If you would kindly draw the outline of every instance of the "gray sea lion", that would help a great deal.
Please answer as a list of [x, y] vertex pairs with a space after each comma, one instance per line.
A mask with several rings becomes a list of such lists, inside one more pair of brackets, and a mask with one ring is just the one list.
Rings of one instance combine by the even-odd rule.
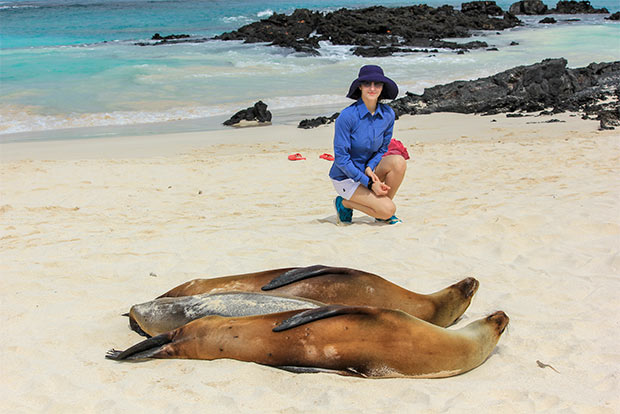
[[193, 320], [210, 315], [229, 316], [227, 317], [259, 315], [300, 309], [317, 308], [326, 304], [308, 299], [272, 294], [252, 292], [226, 292], [224, 293], [204, 294], [180, 297], [169, 297], [159, 298], [152, 301], [132, 306], [128, 315], [131, 327], [139, 333], [154, 336], [180, 327]]
[[316, 265], [302, 268], [287, 268], [209, 279], [195, 279], [178, 286], [159, 297], [174, 297], [216, 292], [237, 291], [256, 292], [265, 291], [311, 299], [328, 304], [337, 304], [355, 306], [375, 306], [383, 308], [398, 309], [436, 325], [444, 327], [451, 325], [465, 312], [479, 286], [479, 281], [470, 277], [432, 294], [419, 294], [405, 289], [377, 275], [356, 269]]
[[235, 318], [214, 316], [203, 317], [170, 332], [145, 340], [124, 351], [111, 350], [105, 357], [116, 360], [138, 360], [148, 358], [183, 358], [208, 360], [227, 358], [279, 367], [300, 372], [329, 372], [375, 378], [390, 377], [418, 377], [425, 378], [448, 377], [469, 371], [484, 362], [495, 347], [509, 320], [504, 312], [499, 311], [457, 330], [445, 329], [421, 320], [401, 311], [371, 307], [352, 307], [331, 305], [314, 309]]

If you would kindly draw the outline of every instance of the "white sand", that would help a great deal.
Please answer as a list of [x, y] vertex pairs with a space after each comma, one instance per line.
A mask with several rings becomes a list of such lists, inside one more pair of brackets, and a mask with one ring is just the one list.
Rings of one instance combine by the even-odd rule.
[[[126, 412], [340, 413], [541, 412], [612, 413], [620, 411], [620, 360], [618, 308], [620, 257], [620, 134], [616, 131], [597, 131], [597, 123], [559, 115], [568, 123], [539, 123], [549, 118], [508, 118], [437, 114], [404, 118], [396, 123], [395, 136], [406, 144], [411, 155], [407, 176], [396, 199], [403, 225], [381, 226], [356, 212], [353, 226], [336, 226], [332, 202], [334, 193], [326, 173], [331, 163], [317, 157], [331, 151], [332, 125], [307, 131], [285, 126], [151, 137], [1, 145], [0, 260], [2, 287], [0, 320], [2, 324], [0, 410], [7, 413]], [[376, 273], [409, 289], [424, 293], [432, 292], [473, 274], [482, 284], [472, 304], [456, 328], [501, 308], [512, 320], [490, 358], [479, 368], [458, 377], [430, 380], [408, 379], [368, 380], [325, 374], [297, 375], [254, 364], [228, 360], [208, 361], [159, 360], [142, 363], [117, 363], [103, 358], [110, 347], [123, 349], [141, 340], [121, 316], [132, 304], [148, 300], [187, 280], [317, 263], [359, 268]], [[286, 155], [299, 151], [307, 161], [288, 162]], [[539, 368], [537, 360], [556, 368]]]

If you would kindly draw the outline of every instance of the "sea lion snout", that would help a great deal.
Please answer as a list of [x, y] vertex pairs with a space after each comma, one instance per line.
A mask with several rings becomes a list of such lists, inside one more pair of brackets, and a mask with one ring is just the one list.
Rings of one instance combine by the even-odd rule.
[[509, 317], [502, 311], [497, 311], [486, 318], [488, 322], [495, 324], [497, 327], [498, 331], [498, 335], [501, 335], [504, 331], [509, 322]]
[[473, 277], [469, 277], [457, 283], [453, 286], [460, 291], [464, 298], [469, 298], [473, 296], [477, 291], [479, 287], [479, 281]]

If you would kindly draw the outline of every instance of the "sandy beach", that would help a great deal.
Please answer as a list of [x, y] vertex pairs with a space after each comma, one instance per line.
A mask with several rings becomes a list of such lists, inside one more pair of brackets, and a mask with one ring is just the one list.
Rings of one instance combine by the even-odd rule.
[[[4, 288], [0, 297], [2, 326], [0, 410], [7, 413], [126, 412], [353, 413], [534, 412], [617, 413], [620, 409], [620, 357], [617, 295], [620, 289], [620, 132], [598, 130], [598, 123], [567, 114], [550, 117], [522, 117], [435, 114], [403, 117], [396, 122], [394, 137], [405, 143], [410, 155], [407, 174], [396, 200], [402, 224], [388, 227], [356, 212], [351, 225], [337, 225], [332, 199], [336, 196], [327, 175], [331, 162], [318, 158], [324, 152], [332, 153], [333, 125], [303, 131], [290, 125], [154, 136], [6, 144], [0, 146], [0, 271]], [[293, 374], [262, 365], [235, 361], [156, 360], [140, 363], [119, 363], [103, 358], [109, 348], [124, 349], [141, 340], [122, 316], [132, 304], [148, 301], [186, 280], [313, 264], [353, 267], [370, 271], [415, 292], [430, 293], [473, 275], [481, 286], [465, 316], [449, 329], [458, 328], [500, 309], [508, 314], [511, 323], [488, 360], [472, 372], [446, 379], [359, 379], [327, 374]], [[288, 154], [300, 152], [306, 161], [288, 161]]]

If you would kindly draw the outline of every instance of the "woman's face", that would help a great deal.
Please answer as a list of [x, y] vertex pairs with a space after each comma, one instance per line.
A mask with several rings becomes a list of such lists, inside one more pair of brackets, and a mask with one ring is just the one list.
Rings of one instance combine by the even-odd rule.
[[361, 82], [360, 89], [363, 100], [370, 100], [372, 101], [377, 100], [381, 93], [382, 92], [383, 84], [382, 82], [370, 82], [364, 81], [366, 82]]

